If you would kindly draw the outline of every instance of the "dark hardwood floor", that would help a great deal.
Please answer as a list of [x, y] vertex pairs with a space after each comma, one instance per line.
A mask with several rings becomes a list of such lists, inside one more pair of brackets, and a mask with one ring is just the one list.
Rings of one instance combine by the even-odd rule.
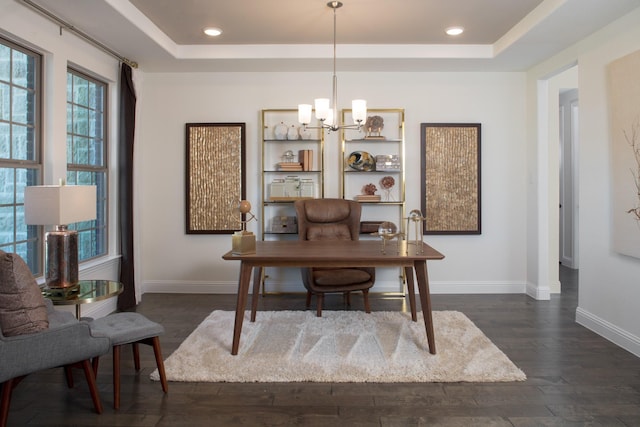
[[[640, 359], [576, 324], [574, 320], [577, 301], [577, 272], [561, 268], [562, 295], [553, 295], [550, 301], [536, 301], [524, 295], [433, 295], [434, 310], [457, 310], [463, 312], [527, 374], [526, 382], [502, 383], [405, 383], [400, 384], [284, 383], [169, 383], [169, 393], [164, 396], [159, 383], [149, 381], [149, 375], [155, 367], [151, 347], [141, 347], [142, 370], [138, 375], [134, 372], [130, 348], [123, 350], [121, 410], [113, 410], [110, 355], [101, 359], [98, 381], [105, 410], [102, 415], [95, 415], [83, 376], [76, 372], [76, 388], [67, 390], [61, 368], [28, 376], [14, 391], [9, 418], [9, 426], [228, 426], [244, 425], [285, 426], [289, 425], [340, 426], [640, 426]], [[229, 295], [146, 294], [136, 310], [165, 325], [166, 333], [161, 340], [165, 359], [169, 355], [213, 309], [234, 310], [236, 297]], [[268, 295], [260, 300], [261, 310], [304, 309], [304, 297], [300, 295]], [[373, 310], [398, 310], [408, 306], [404, 300], [373, 297]], [[343, 309], [341, 296], [329, 296], [324, 309]], [[361, 309], [362, 298], [354, 295], [352, 309]]]

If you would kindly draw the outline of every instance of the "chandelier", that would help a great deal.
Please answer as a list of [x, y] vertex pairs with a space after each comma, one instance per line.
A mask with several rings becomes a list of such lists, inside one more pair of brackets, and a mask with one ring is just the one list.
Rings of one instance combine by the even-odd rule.
[[298, 109], [298, 120], [302, 124], [304, 129], [326, 129], [330, 132], [342, 129], [355, 129], [359, 130], [366, 120], [367, 111], [366, 100], [358, 99], [352, 101], [352, 117], [355, 124], [349, 125], [341, 125], [338, 117], [337, 102], [336, 50], [336, 10], [344, 5], [338, 1], [330, 1], [326, 5], [333, 10], [333, 64], [332, 99], [323, 98], [315, 99], [315, 114], [317, 119], [321, 122], [321, 126], [313, 127], [308, 126], [311, 121], [312, 111], [312, 104], [299, 104]]

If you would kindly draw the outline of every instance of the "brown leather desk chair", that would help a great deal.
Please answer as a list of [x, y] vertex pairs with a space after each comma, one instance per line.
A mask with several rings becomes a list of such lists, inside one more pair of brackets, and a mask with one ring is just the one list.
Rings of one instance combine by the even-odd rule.
[[[300, 240], [359, 240], [361, 208], [359, 202], [341, 199], [307, 199], [295, 201], [295, 206], [298, 224], [298, 234]], [[371, 267], [337, 268], [321, 268], [314, 267], [301, 269], [304, 286], [307, 290], [307, 306], [309, 308], [312, 294], [317, 296], [317, 316], [321, 317], [324, 293], [343, 293], [350, 304], [350, 291], [363, 291], [365, 310], [368, 314], [371, 310], [368, 297], [368, 293], [375, 281], [375, 269]]]

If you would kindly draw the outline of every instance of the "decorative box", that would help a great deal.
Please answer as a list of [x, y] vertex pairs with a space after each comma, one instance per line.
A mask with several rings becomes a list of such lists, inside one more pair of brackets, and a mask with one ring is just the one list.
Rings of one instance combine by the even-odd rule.
[[251, 254], [256, 253], [256, 236], [252, 232], [244, 231], [237, 231], [232, 236], [232, 253], [238, 255]]
[[400, 171], [401, 167], [400, 159], [398, 155], [376, 155], [376, 167], [375, 167], [377, 171]]
[[284, 179], [274, 179], [270, 185], [270, 197], [273, 201], [276, 197], [277, 198], [285, 197], [285, 186]]
[[293, 198], [300, 197], [300, 178], [297, 176], [287, 176], [284, 181], [285, 189], [285, 197], [289, 197]]
[[297, 233], [297, 224], [295, 216], [276, 216], [271, 219], [271, 233]]
[[311, 198], [315, 197], [315, 185], [312, 179], [301, 179], [300, 184], [300, 197], [307, 197]]
[[384, 221], [361, 221], [360, 224], [360, 233], [365, 234], [374, 233], [378, 232], [378, 231], [380, 224]]

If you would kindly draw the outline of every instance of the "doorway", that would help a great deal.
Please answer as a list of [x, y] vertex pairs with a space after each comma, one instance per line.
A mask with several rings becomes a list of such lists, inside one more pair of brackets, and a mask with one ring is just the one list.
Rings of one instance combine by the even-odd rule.
[[578, 162], [579, 134], [578, 130], [579, 116], [578, 88], [560, 89], [559, 100], [559, 164], [560, 168], [559, 177], [559, 261], [562, 266], [572, 269], [578, 269]]

